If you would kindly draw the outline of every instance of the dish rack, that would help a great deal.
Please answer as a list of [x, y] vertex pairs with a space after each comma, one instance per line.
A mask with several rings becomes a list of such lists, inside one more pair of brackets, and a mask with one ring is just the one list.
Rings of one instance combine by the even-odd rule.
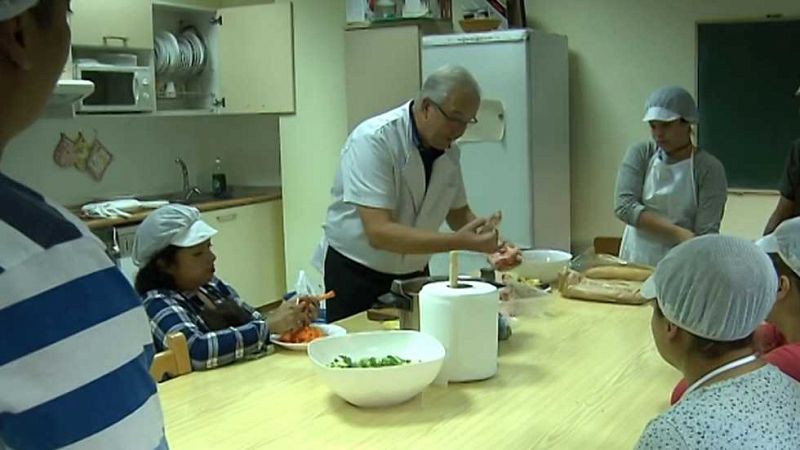
[[158, 111], [183, 110], [197, 110], [204, 111], [213, 110], [224, 103], [224, 99], [218, 98], [218, 44], [219, 26], [223, 21], [214, 10], [176, 5], [154, 3], [153, 8], [154, 34], [154, 59], [156, 86], [157, 106]]

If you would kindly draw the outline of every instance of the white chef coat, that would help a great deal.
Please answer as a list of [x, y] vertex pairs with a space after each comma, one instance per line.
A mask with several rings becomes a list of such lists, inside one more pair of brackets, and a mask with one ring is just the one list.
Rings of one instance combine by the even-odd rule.
[[327, 212], [323, 240], [315, 255], [313, 263], [318, 268], [324, 267], [323, 260], [328, 244], [347, 257], [378, 272], [393, 274], [403, 274], [422, 270], [428, 264], [431, 254], [404, 255], [374, 248], [370, 245], [357, 209], [361, 206], [391, 210], [395, 222], [416, 228], [437, 231], [444, 222], [449, 211], [466, 206], [467, 200], [460, 164], [460, 149], [454, 144], [434, 162], [431, 178], [426, 192], [425, 172], [421, 156], [413, 138], [409, 103], [362, 122], [347, 139], [342, 150], [340, 166], [331, 191], [334, 200]]

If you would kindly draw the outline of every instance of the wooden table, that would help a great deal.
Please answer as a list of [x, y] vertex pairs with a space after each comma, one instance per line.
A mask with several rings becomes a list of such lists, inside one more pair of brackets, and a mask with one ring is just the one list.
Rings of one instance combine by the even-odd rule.
[[[283, 351], [265, 358], [205, 372], [196, 372], [159, 384], [169, 442], [173, 450], [290, 448], [345, 449], [375, 448], [456, 449], [513, 449], [536, 448], [559, 449], [631, 449], [649, 420], [667, 408], [669, 392], [680, 375], [658, 356], [650, 334], [650, 307], [613, 305], [567, 300], [555, 296], [530, 300], [527, 314], [518, 320], [511, 339], [500, 344], [500, 366], [498, 375], [484, 382], [431, 386], [410, 402], [386, 409], [358, 409], [331, 393], [316, 375], [305, 353]], [[381, 328], [361, 315], [341, 322], [350, 332]]]

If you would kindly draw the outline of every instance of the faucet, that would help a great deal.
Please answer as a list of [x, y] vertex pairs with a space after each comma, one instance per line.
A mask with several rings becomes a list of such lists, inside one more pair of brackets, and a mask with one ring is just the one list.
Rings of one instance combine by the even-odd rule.
[[182, 180], [182, 195], [184, 196], [184, 200], [187, 201], [195, 194], [201, 194], [201, 191], [195, 186], [191, 186], [189, 180], [189, 176], [187, 167], [184, 161], [179, 157], [175, 159], [175, 163], [179, 165], [181, 170]]

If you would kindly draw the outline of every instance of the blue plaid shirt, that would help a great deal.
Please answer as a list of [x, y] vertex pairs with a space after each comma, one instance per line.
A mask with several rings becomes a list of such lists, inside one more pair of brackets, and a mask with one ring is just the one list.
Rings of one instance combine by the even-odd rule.
[[234, 289], [215, 277], [211, 282], [201, 288], [208, 293], [225, 296], [233, 300], [252, 315], [252, 320], [244, 325], [216, 331], [211, 331], [199, 314], [205, 306], [195, 293], [166, 289], [151, 290], [145, 294], [144, 305], [150, 319], [150, 323], [157, 350], [161, 351], [166, 348], [166, 338], [170, 333], [182, 332], [187, 338], [191, 363], [194, 370], [210, 369], [229, 364], [244, 358], [248, 355], [262, 351], [267, 344], [269, 337], [269, 328], [263, 316], [242, 300]]

